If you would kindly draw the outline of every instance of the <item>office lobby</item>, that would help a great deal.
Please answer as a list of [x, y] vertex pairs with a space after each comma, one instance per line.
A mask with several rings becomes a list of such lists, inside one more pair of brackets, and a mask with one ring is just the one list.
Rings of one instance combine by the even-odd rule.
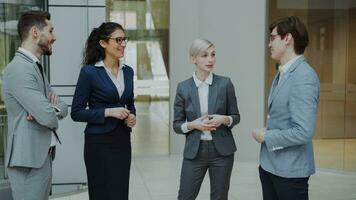
[[[309, 33], [309, 44], [304, 55], [319, 76], [320, 82], [320, 99], [316, 127], [313, 139], [314, 155], [317, 169], [315, 174], [310, 177], [309, 188], [311, 200], [356, 200], [356, 0], [350, 0], [226, 0], [220, 1], [206, 0], [5, 0], [0, 2], [0, 84], [2, 87], [2, 77], [5, 66], [9, 63], [20, 44], [16, 29], [18, 17], [24, 12], [30, 10], [46, 10], [50, 12], [57, 40], [54, 45], [53, 55], [43, 58], [43, 64], [49, 81], [53, 88], [68, 105], [70, 111], [74, 91], [82, 63], [82, 51], [90, 31], [105, 21], [112, 21], [122, 24], [129, 39], [125, 51], [124, 62], [135, 70], [134, 83], [135, 103], [137, 111], [137, 124], [131, 133], [132, 157], [130, 180], [130, 200], [170, 200], [177, 199], [185, 137], [174, 132], [172, 126], [174, 100], [178, 83], [192, 76], [194, 68], [189, 57], [189, 47], [195, 38], [205, 38], [210, 40], [216, 45], [217, 57], [214, 73], [230, 77], [234, 85], [242, 121], [232, 130], [237, 146], [229, 193], [229, 200], [262, 200], [261, 185], [258, 174], [260, 145], [253, 140], [251, 133], [254, 128], [265, 126], [267, 115], [267, 99], [272, 81], [277, 72], [278, 63], [271, 59], [268, 47], [269, 34], [268, 24], [281, 17], [295, 15], [305, 22]], [[74, 122], [69, 116], [60, 122], [59, 132], [63, 145], [58, 145], [56, 158], [53, 164], [53, 178], [50, 200], [89, 200], [83, 153], [85, 123]], [[6, 109], [1, 93], [0, 100], [0, 200], [12, 200], [4, 160], [7, 144], [7, 116]], [[197, 200], [210, 200], [210, 189], [209, 176], [206, 175]]]

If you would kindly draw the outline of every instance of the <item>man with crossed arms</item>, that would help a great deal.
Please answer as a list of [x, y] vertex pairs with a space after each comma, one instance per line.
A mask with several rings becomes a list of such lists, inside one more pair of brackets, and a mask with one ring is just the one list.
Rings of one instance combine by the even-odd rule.
[[3, 78], [3, 94], [8, 117], [8, 143], [5, 162], [14, 200], [48, 200], [52, 176], [52, 161], [54, 157], [56, 143], [60, 142], [56, 130], [58, 127], [58, 119], [64, 118], [67, 114], [67, 105], [59, 99], [50, 86], [41, 66], [40, 61], [42, 55], [51, 55], [52, 51], [52, 46], [55, 40], [53, 32], [53, 27], [50, 21], [50, 13], [42, 11], [30, 11], [23, 14], [18, 21], [18, 32], [22, 42], [20, 47], [16, 52], [14, 57], [7, 66]]

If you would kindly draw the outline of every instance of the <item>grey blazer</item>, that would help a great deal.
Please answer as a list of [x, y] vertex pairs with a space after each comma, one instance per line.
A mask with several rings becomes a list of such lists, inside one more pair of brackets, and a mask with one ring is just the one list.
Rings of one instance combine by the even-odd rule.
[[[229, 78], [213, 74], [213, 81], [209, 88], [208, 107], [208, 114], [218, 114], [232, 116], [233, 121], [230, 127], [222, 125], [215, 131], [211, 131], [214, 144], [218, 152], [223, 156], [230, 155], [236, 151], [236, 145], [231, 130], [240, 120], [240, 116], [236, 99], [234, 86]], [[184, 134], [180, 126], [187, 121], [192, 121], [202, 116], [201, 115], [199, 100], [198, 89], [195, 84], [193, 78], [190, 78], [178, 84], [174, 105], [174, 116], [173, 127], [176, 133], [180, 134]], [[200, 139], [202, 132], [198, 130], [193, 130], [185, 133], [186, 139], [183, 157], [190, 159], [195, 158], [199, 149]]]
[[[6, 107], [8, 118], [8, 136], [6, 157], [5, 164], [9, 167], [18, 166], [36, 168], [40, 168], [43, 164], [47, 156], [51, 140], [52, 130], [58, 128], [58, 118], [64, 118], [67, 114], [67, 106], [63, 101], [59, 101], [57, 107], [61, 110], [57, 118], [56, 114], [47, 97], [52, 90], [46, 78], [44, 83], [40, 72], [35, 62], [30, 58], [22, 53], [17, 51], [12, 61], [7, 66], [3, 78], [3, 95]], [[32, 114], [35, 120], [29, 122], [26, 118], [29, 112]]]
[[[320, 89], [320, 83], [317, 75], [311, 66], [305, 60], [304, 55], [295, 61], [284, 75], [277, 87], [272, 87], [270, 93], [268, 101], [268, 115], [267, 119], [265, 141], [261, 146], [260, 159], [261, 167], [265, 170], [275, 175], [288, 178], [307, 177], [316, 172], [315, 168], [312, 141], [316, 120]], [[271, 85], [275, 86], [276, 78]]]

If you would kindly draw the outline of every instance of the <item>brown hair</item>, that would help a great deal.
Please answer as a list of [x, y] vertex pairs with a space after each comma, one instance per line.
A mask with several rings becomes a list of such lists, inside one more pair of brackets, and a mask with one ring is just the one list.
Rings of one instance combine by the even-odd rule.
[[41, 30], [47, 25], [46, 20], [50, 20], [50, 13], [49, 13], [45, 11], [30, 11], [23, 13], [18, 21], [17, 27], [18, 33], [20, 37], [21, 41], [27, 39], [29, 31], [33, 26], [35, 26]]
[[280, 35], [282, 39], [289, 33], [291, 34], [294, 40], [294, 49], [297, 55], [298, 54], [303, 54], [307, 46], [309, 41], [307, 29], [303, 23], [299, 18], [294, 16], [289, 16], [291, 17], [285, 17], [277, 20], [270, 24], [269, 29], [270, 32], [272, 32], [274, 28], [277, 28], [277, 32], [279, 36]]

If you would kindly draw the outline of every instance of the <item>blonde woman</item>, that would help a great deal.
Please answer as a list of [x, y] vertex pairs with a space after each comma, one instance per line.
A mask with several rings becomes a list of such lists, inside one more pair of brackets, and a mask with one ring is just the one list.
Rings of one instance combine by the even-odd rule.
[[190, 51], [191, 61], [196, 67], [192, 77], [178, 84], [174, 105], [174, 116], [173, 127], [176, 133], [184, 135], [186, 138], [178, 198], [180, 200], [192, 200], [197, 197], [202, 182], [207, 171], [209, 171], [210, 182], [211, 186], [211, 200], [227, 200], [231, 173], [233, 167], [234, 157], [236, 146], [231, 130], [240, 120], [234, 86], [229, 78], [217, 75], [212, 73], [215, 65], [216, 58], [215, 47], [210, 41], [202, 39], [196, 39], [191, 46]]

